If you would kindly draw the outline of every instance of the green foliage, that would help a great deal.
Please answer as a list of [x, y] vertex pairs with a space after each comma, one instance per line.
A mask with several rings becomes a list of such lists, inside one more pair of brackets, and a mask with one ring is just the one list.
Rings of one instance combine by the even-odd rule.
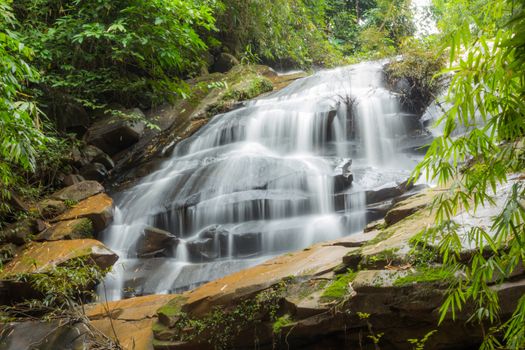
[[430, 338], [430, 337], [436, 333], [437, 333], [437, 330], [433, 330], [429, 332], [422, 338], [420, 339], [408, 339], [409, 344], [413, 344], [413, 349], [416, 350], [424, 350], [426, 344]]
[[48, 140], [41, 132], [37, 108], [33, 101], [32, 97], [27, 94], [27, 84], [38, 80], [38, 73], [28, 63], [33, 56], [33, 51], [24, 45], [19, 36], [14, 30], [16, 23], [9, 4], [6, 0], [0, 0], [0, 7], [0, 200], [0, 218], [11, 211], [7, 201], [11, 195], [10, 189], [16, 184], [16, 176], [13, 171], [16, 166], [28, 171], [33, 171], [36, 166], [36, 153], [42, 149]]
[[383, 0], [328, 0], [326, 13], [331, 42], [346, 54], [364, 58], [380, 58], [394, 55], [405, 37], [411, 36], [414, 31], [410, 6], [411, 2], [406, 0], [387, 1]]
[[286, 314], [276, 319], [272, 326], [272, 330], [274, 334], [279, 335], [281, 334], [282, 328], [294, 323], [293, 322], [292, 317], [288, 314]]
[[390, 84], [395, 85], [395, 83], [403, 79], [408, 85], [401, 89], [401, 103], [412, 112], [419, 113], [423, 113], [425, 108], [434, 100], [442, 85], [439, 79], [433, 77], [444, 68], [445, 60], [444, 56], [434, 51], [432, 46], [434, 42], [427, 40], [411, 38], [403, 41], [400, 46], [399, 53], [403, 56], [398, 60], [393, 62], [387, 66], [386, 73]]
[[356, 278], [357, 272], [353, 272], [350, 268], [346, 273], [338, 276], [324, 291], [320, 299], [324, 301], [329, 301], [340, 300], [345, 297], [348, 293], [348, 288], [349, 284]]
[[[30, 300], [26, 302], [33, 312], [58, 313], [65, 310], [70, 310], [95, 296], [92, 287], [102, 280], [106, 272], [102, 270], [90, 259], [80, 258], [76, 258], [71, 260], [64, 264], [59, 266], [55, 266], [51, 271], [44, 273], [25, 274], [18, 276], [18, 280], [29, 283], [33, 289], [41, 295], [41, 298]], [[20, 305], [17, 309], [21, 309]], [[17, 307], [12, 311], [16, 311]]]
[[70, 0], [66, 1], [50, 0], [21, 0], [16, 2], [15, 11], [21, 23], [20, 29], [27, 41], [31, 42], [36, 53], [37, 64], [42, 73], [42, 96], [48, 104], [61, 100], [62, 95], [90, 107], [96, 107], [112, 101], [135, 106], [138, 101], [146, 107], [152, 103], [174, 98], [184, 91], [179, 78], [197, 70], [202, 64], [201, 58], [207, 47], [198, 32], [214, 30], [214, 2], [195, 0], [191, 1], [169, 0], [119, 0], [115, 1], [95, 0]]
[[[499, 184], [507, 183], [509, 173], [524, 171], [525, 165], [523, 146], [525, 134], [525, 70], [525, 10], [522, 2], [509, 0], [485, 1], [438, 1], [438, 7], [441, 18], [440, 26], [444, 32], [441, 38], [450, 52], [450, 68], [443, 73], [453, 73], [447, 100], [453, 105], [440, 121], [444, 126], [444, 134], [433, 142], [424, 160], [415, 170], [415, 177], [424, 172], [440, 185], [449, 188], [434, 203], [437, 221], [435, 227], [427, 231], [423, 238], [435, 242], [443, 259], [444, 266], [456, 271], [463, 270], [465, 277], [453, 285], [441, 309], [441, 321], [449, 311], [453, 317], [467, 303], [476, 306], [471, 321], [488, 322], [494, 324], [494, 332], [488, 333], [483, 349], [499, 348], [500, 340], [505, 348], [518, 349], [525, 348], [525, 298], [520, 299], [510, 320], [500, 322], [498, 294], [492, 284], [501, 283], [512, 274], [525, 256], [525, 185], [521, 182], [513, 183], [506, 201], [492, 221], [490, 229], [476, 225], [462, 234], [453, 219], [459, 212], [464, 210], [474, 213], [480, 207], [494, 203]], [[460, 263], [463, 244], [474, 247], [472, 255], [466, 264]]]
[[[179, 305], [179, 299], [160, 309], [159, 312], [170, 317], [175, 317], [177, 321], [175, 325], [174, 333], [177, 340], [187, 341], [196, 340], [201, 343], [207, 342], [216, 349], [228, 349], [232, 347], [232, 342], [236, 336], [248, 327], [260, 323], [264, 320], [268, 319], [272, 322], [277, 322], [277, 313], [281, 305], [281, 301], [284, 296], [286, 286], [284, 282], [278, 285], [265, 290], [250, 298], [239, 302], [238, 304], [229, 308], [220, 307], [216, 307], [202, 317], [195, 318], [181, 311]], [[157, 325], [153, 330], [160, 331], [164, 331], [163, 325]]]
[[274, 90], [273, 89], [273, 83], [266, 78], [259, 76], [251, 80], [250, 79], [248, 86], [242, 86], [234, 88], [228, 89], [224, 95], [222, 100], [230, 100], [230, 99], [238, 101], [250, 99], [260, 95], [260, 94]]
[[323, 31], [325, 14], [325, 8], [324, 1], [296, 0], [280, 0], [264, 2], [255, 0], [223, 0], [223, 10], [217, 14], [217, 26], [219, 30], [217, 37], [230, 52], [251, 61], [258, 61], [273, 62], [304, 66], [317, 65], [332, 65], [341, 60], [341, 55], [328, 41]]

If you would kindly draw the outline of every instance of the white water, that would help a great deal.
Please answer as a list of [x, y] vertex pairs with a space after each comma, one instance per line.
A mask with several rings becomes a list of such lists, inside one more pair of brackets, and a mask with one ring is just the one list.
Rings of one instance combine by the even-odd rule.
[[[108, 299], [118, 299], [126, 295], [160, 293], [179, 291], [259, 263], [284, 252], [301, 249], [316, 242], [330, 240], [362, 230], [370, 216], [366, 209], [364, 191], [404, 180], [418, 159], [402, 152], [407, 133], [404, 123], [404, 114], [400, 113], [397, 98], [382, 86], [382, 63], [376, 62], [322, 71], [293, 83], [285, 89], [249, 103], [243, 108], [215, 117], [195, 135], [177, 145], [172, 158], [164, 163], [161, 169], [145, 178], [141, 183], [116, 197], [117, 208], [113, 224], [105, 232], [105, 243], [120, 255], [120, 260], [105, 282], [105, 293]], [[170, 256], [150, 259], [136, 259], [135, 247], [146, 226], [154, 226], [168, 231], [180, 238], [179, 243], [174, 245]], [[350, 187], [336, 189], [343, 200], [343, 207], [335, 204], [334, 180], [349, 159], [353, 159], [354, 184]]]

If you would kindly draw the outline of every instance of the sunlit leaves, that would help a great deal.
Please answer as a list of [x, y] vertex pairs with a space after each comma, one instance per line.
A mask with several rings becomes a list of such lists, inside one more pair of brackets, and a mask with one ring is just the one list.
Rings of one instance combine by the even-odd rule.
[[[524, 95], [525, 73], [522, 68], [525, 63], [525, 30], [525, 12], [521, 3], [510, 0], [486, 1], [453, 0], [440, 2], [442, 17], [441, 25], [450, 55], [450, 67], [443, 74], [452, 74], [447, 100], [451, 105], [440, 122], [444, 124], [444, 133], [432, 143], [424, 160], [415, 170], [414, 177], [424, 173], [446, 190], [434, 202], [433, 209], [436, 214], [436, 226], [423, 236], [438, 246], [445, 268], [456, 268], [463, 276], [450, 290], [441, 309], [441, 322], [450, 311], [453, 317], [468, 303], [476, 308], [470, 320], [482, 323], [488, 321], [495, 326], [487, 335], [482, 349], [493, 349], [500, 346], [500, 339], [510, 349], [523, 349], [525, 335], [525, 300], [521, 299], [511, 319], [505, 323], [499, 323], [500, 309], [496, 285], [510, 276], [525, 258], [525, 186], [522, 181], [513, 184], [504, 203], [496, 196], [513, 172], [523, 173], [525, 166], [525, 120]], [[459, 212], [466, 211], [473, 215], [480, 207], [499, 205], [499, 213], [493, 217], [490, 227], [474, 226], [466, 231], [453, 223]], [[461, 260], [460, 251], [472, 246], [467, 260]]]

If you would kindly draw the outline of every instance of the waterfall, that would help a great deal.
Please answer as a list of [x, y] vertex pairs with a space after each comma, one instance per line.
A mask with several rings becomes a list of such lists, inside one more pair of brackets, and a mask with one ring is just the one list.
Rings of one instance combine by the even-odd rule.
[[[113, 224], [104, 233], [104, 242], [122, 258], [106, 279], [104, 293], [108, 299], [117, 299], [129, 294], [143, 294], [177, 292], [259, 263], [284, 252], [301, 249], [317, 242], [334, 239], [360, 231], [369, 218], [365, 201], [365, 191], [404, 179], [418, 160], [402, 151], [407, 132], [397, 97], [386, 89], [383, 83], [382, 62], [372, 62], [318, 72], [311, 76], [294, 82], [283, 90], [249, 102], [243, 107], [215, 117], [194, 135], [178, 144], [171, 159], [165, 161], [159, 170], [145, 178], [137, 185], [115, 196], [117, 209]], [[167, 254], [151, 258], [137, 258], [136, 247], [148, 225], [165, 230], [177, 237]], [[352, 185], [343, 172], [353, 172], [354, 179]]]

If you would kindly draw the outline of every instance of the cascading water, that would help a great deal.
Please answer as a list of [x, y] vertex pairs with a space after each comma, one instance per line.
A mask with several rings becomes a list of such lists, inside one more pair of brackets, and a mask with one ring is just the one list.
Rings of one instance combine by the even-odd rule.
[[[384, 88], [381, 61], [323, 71], [295, 82], [283, 90], [247, 103], [244, 107], [215, 117], [195, 135], [178, 144], [171, 159], [166, 161], [161, 169], [147, 177], [138, 185], [116, 196], [116, 211], [114, 221], [105, 233], [105, 243], [119, 254], [120, 260], [106, 280], [103, 294], [109, 299], [117, 299], [129, 294], [147, 294], [179, 291], [256, 264], [283, 252], [301, 249], [316, 242], [330, 240], [362, 230], [371, 215], [366, 209], [365, 192], [404, 179], [418, 160], [401, 150], [407, 134], [396, 96]], [[177, 238], [171, 245], [171, 251], [160, 257], [137, 258], [136, 247], [148, 225], [171, 232]], [[354, 180], [352, 186], [347, 176], [350, 158]]]

